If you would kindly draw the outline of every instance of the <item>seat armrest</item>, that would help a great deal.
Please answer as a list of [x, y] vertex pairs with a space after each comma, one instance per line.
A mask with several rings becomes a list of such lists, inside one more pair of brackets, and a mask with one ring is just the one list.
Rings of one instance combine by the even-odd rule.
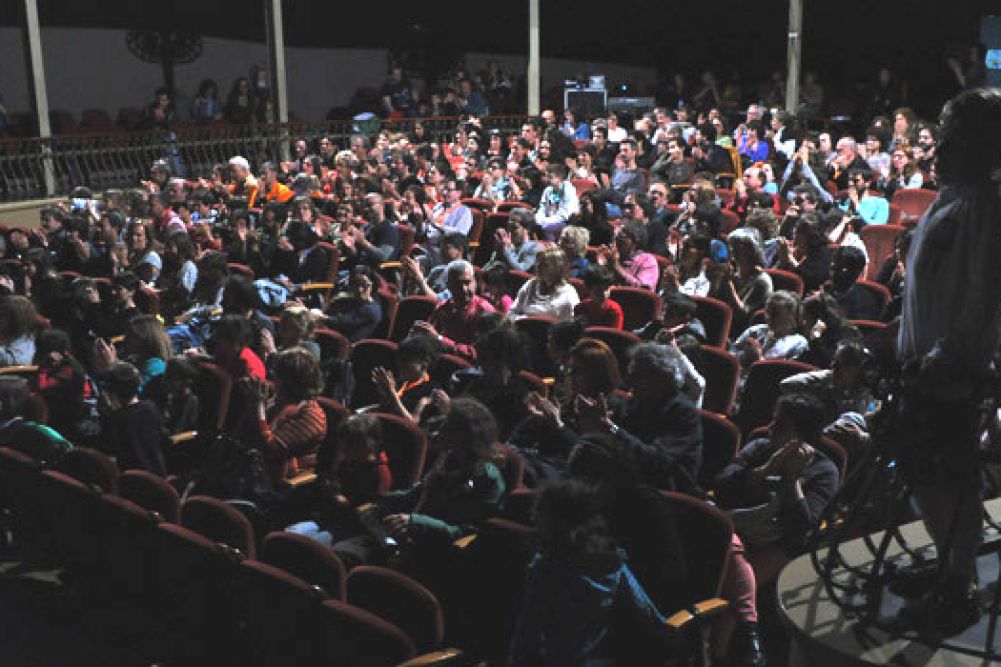
[[677, 631], [680, 631], [693, 622], [699, 622], [703, 619], [709, 618], [727, 609], [729, 605], [728, 601], [718, 598], [712, 598], [696, 603], [691, 609], [679, 611], [668, 617], [666, 624], [671, 628]]

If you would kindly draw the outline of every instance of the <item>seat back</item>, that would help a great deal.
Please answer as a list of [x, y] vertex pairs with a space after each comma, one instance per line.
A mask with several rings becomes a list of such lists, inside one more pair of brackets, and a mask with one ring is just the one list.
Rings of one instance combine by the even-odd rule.
[[422, 653], [438, 650], [441, 646], [444, 638], [444, 621], [441, 607], [436, 597], [425, 587], [404, 574], [388, 568], [375, 566], [360, 566], [353, 569], [347, 577], [347, 602], [368, 611], [398, 627], [412, 639], [418, 651]]
[[707, 490], [713, 488], [715, 478], [736, 455], [740, 446], [740, 431], [731, 421], [724, 416], [700, 408], [699, 412], [703, 435], [703, 449], [702, 466], [699, 472], [699, 482], [703, 489]]
[[103, 492], [110, 493], [117, 493], [119, 473], [117, 466], [108, 456], [94, 449], [83, 447], [77, 447], [66, 453], [59, 462], [57, 469], [90, 487], [95, 487]]
[[405, 489], [416, 483], [422, 477], [427, 453], [427, 439], [423, 430], [411, 421], [400, 416], [384, 413], [374, 413], [380, 422], [382, 434], [382, 446], [388, 458], [392, 477], [392, 485], [394, 489]]
[[624, 318], [623, 323], [623, 329], [630, 331], [638, 329], [661, 315], [662, 303], [660, 297], [648, 289], [635, 287], [615, 286], [610, 289], [609, 298], [621, 306]]
[[662, 491], [662, 495], [670, 501], [674, 507], [679, 534], [685, 536], [681, 542], [689, 569], [690, 589], [697, 601], [719, 596], [730, 552], [733, 532], [733, 524], [729, 517], [723, 512], [706, 502], [684, 494]]
[[344, 599], [346, 570], [340, 559], [332, 549], [309, 537], [289, 532], [276, 531], [268, 534], [264, 539], [260, 556], [262, 561], [292, 574], [311, 585], [318, 586], [324, 590], [329, 598]]
[[391, 332], [389, 338], [396, 342], [401, 342], [409, 333], [414, 322], [418, 320], [427, 320], [438, 305], [438, 301], [435, 297], [424, 295], [409, 295], [400, 300]]
[[434, 367], [431, 372], [432, 379], [447, 390], [451, 388], [453, 374], [458, 371], [471, 368], [471, 363], [467, 360], [456, 355], [444, 353], [439, 355]]
[[302, 661], [310, 662], [320, 643], [320, 603], [327, 597], [324, 592], [290, 573], [266, 563], [248, 559], [240, 563], [235, 574], [235, 598], [242, 623], [243, 636], [247, 643], [243, 646], [252, 664], [298, 664]]
[[596, 339], [606, 343], [611, 349], [615, 355], [621, 371], [624, 377], [628, 366], [629, 356], [633, 347], [641, 342], [640, 337], [630, 331], [620, 330], [608, 327], [600, 327], [594, 326], [585, 329], [584, 337]]
[[732, 312], [728, 304], [715, 298], [694, 296], [693, 299], [696, 303], [696, 316], [704, 325], [707, 337], [707, 343], [721, 349], [726, 349], [727, 342], [730, 334], [730, 329], [732, 322]]
[[357, 408], [377, 403], [379, 398], [376, 388], [371, 379], [372, 370], [379, 365], [391, 371], [396, 369], [396, 352], [398, 347], [396, 343], [387, 340], [373, 339], [363, 339], [352, 344], [350, 357], [355, 384], [352, 396], [352, 407]]
[[351, 345], [350, 341], [342, 333], [326, 328], [321, 328], [314, 330], [313, 335], [314, 340], [320, 348], [321, 356], [321, 360], [346, 359], [350, 356]]
[[901, 220], [918, 220], [931, 205], [935, 199], [938, 193], [936, 191], [921, 189], [898, 189], [894, 192], [891, 203], [899, 207], [902, 213]]
[[399, 303], [399, 298], [396, 293], [392, 291], [387, 287], [380, 287], [375, 295], [382, 307], [382, 319], [372, 332], [372, 338], [379, 339], [388, 339], [390, 333], [393, 327]]
[[793, 292], [802, 299], [805, 289], [805, 284], [802, 278], [798, 274], [788, 271], [777, 269], [763, 269], [771, 278], [774, 290], [784, 290]]
[[496, 212], [487, 214], [482, 233], [479, 239], [479, 244], [472, 253], [473, 263], [477, 266], [483, 266], [489, 259], [494, 249], [494, 238], [496, 230], [500, 228], [506, 228], [509, 216], [508, 212]]
[[548, 355], [548, 345], [549, 331], [556, 321], [553, 317], [541, 315], [532, 315], [523, 317], [515, 321], [515, 327], [522, 335], [522, 341], [527, 352], [527, 367], [542, 375], [553, 375], [554, 369]]
[[774, 408], [780, 393], [779, 384], [782, 380], [792, 375], [804, 372], [817, 370], [816, 366], [792, 360], [774, 359], [776, 360], [761, 360], [753, 363], [748, 372], [742, 394], [740, 408], [735, 420], [743, 435], [756, 428], [768, 424], [772, 419]]
[[888, 224], [886, 225], [869, 225], [861, 229], [860, 236], [865, 246], [869, 262], [866, 269], [865, 278], [872, 280], [876, 278], [886, 260], [894, 255], [896, 239], [905, 229], [902, 225]]
[[716, 413], [727, 415], [731, 414], [736, 398], [739, 379], [740, 364], [736, 356], [726, 351], [710, 345], [700, 345], [699, 353], [695, 364], [698, 371], [707, 380], [702, 405], [706, 410]]
[[135, 469], [126, 471], [119, 477], [119, 495], [147, 511], [155, 513], [165, 521], [173, 523], [180, 522], [180, 497], [175, 488], [162, 478], [148, 471]]
[[881, 310], [884, 310], [889, 304], [892, 299], [892, 295], [889, 289], [880, 283], [868, 280], [858, 280], [856, 284], [861, 288], [872, 294], [874, 299], [878, 301], [881, 305]]
[[247, 558], [254, 558], [256, 555], [254, 529], [251, 523], [241, 512], [223, 501], [212, 497], [195, 495], [188, 498], [181, 507], [181, 525], [213, 541], [238, 551]]
[[334, 664], [345, 667], [370, 667], [376, 665], [396, 665], [413, 657], [417, 653], [413, 641], [401, 630], [394, 625], [365, 610], [350, 604], [336, 600], [325, 600], [321, 607], [321, 635], [324, 639], [324, 647], [319, 658], [319, 664]]
[[416, 233], [415, 229], [409, 225], [404, 223], [396, 223], [395, 226], [398, 232], [399, 244], [399, 257], [408, 256], [413, 245]]
[[230, 398], [232, 387], [232, 380], [229, 375], [213, 362], [206, 360], [198, 360], [199, 372], [194, 381], [194, 390], [199, 399], [198, 430], [200, 434], [214, 434], [223, 428], [229, 409]]

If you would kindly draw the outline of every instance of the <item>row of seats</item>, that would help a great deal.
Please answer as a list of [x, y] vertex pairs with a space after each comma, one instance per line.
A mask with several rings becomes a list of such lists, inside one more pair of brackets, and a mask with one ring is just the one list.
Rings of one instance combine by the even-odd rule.
[[8, 513], [19, 539], [56, 557], [93, 603], [123, 602], [149, 613], [164, 644], [178, 660], [205, 660], [208, 656], [258, 665], [308, 664], [395, 665], [432, 651], [412, 664], [443, 664], [457, 653], [443, 648], [444, 622], [439, 602], [429, 590], [399, 572], [375, 566], [357, 567], [348, 576], [333, 551], [308, 538], [280, 531], [266, 535], [258, 548], [251, 521], [232, 504], [204, 496], [191, 496], [183, 504], [170, 484], [146, 471], [130, 470], [118, 475], [114, 463], [98, 452], [82, 448], [72, 450], [54, 470], [13, 449], [0, 446], [0, 507]]

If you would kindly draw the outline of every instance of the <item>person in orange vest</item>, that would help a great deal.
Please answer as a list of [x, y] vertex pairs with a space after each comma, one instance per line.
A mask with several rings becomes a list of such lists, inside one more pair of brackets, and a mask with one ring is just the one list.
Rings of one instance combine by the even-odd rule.
[[294, 195], [293, 191], [278, 180], [278, 166], [271, 162], [265, 162], [262, 166], [262, 176], [264, 183], [265, 200], [268, 202], [276, 202], [282, 204], [289, 202]]

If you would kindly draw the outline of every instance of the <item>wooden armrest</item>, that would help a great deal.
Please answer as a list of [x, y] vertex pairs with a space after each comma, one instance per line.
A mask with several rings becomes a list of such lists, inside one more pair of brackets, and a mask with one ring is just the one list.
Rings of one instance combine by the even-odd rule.
[[683, 630], [690, 622], [713, 616], [728, 608], [729, 604], [727, 601], [719, 598], [711, 598], [697, 603], [691, 609], [679, 611], [672, 615], [667, 619], [666, 624], [671, 628], [678, 631]]
[[543, 384], [548, 387], [553, 387], [556, 382], [556, 377], [546, 377], [542, 378]]
[[447, 648], [442, 650], [420, 655], [403, 663], [398, 667], [428, 667], [440, 665], [456, 664], [464, 658], [462, 651], [455, 648]]
[[298, 474], [291, 478], [285, 480], [285, 483], [293, 487], [296, 487], [311, 482], [317, 478], [317, 474], [313, 471], [305, 471]]
[[379, 270], [394, 269], [398, 269], [402, 270], [403, 267], [402, 262], [398, 261], [386, 261], [379, 264]]
[[38, 365], [13, 365], [0, 368], [0, 374], [36, 373], [38, 370]]
[[470, 241], [467, 245], [468, 248], [471, 249], [477, 248], [481, 245], [479, 241]]
[[329, 282], [315, 282], [313, 283], [308, 283], [302, 284], [299, 288], [299, 290], [305, 292], [323, 290], [329, 290], [334, 288], [336, 284]]
[[453, 546], [459, 549], [465, 549], [476, 540], [477, 534], [473, 533], [459, 538], [453, 542]]
[[118, 345], [124, 343], [125, 339], [125, 335], [119, 335], [110, 338], [109, 341], [112, 345]]
[[172, 445], [176, 445], [192, 441], [196, 439], [198, 432], [192, 429], [191, 431], [179, 432], [168, 437]]

